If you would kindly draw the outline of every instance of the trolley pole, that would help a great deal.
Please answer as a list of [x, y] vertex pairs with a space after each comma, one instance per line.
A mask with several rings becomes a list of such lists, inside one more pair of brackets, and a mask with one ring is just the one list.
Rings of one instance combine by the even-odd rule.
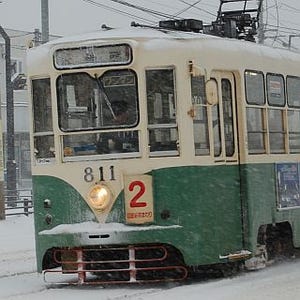
[[12, 206], [16, 206], [16, 197], [17, 193], [16, 188], [16, 169], [14, 137], [14, 108], [13, 89], [11, 79], [11, 49], [10, 38], [0, 25], [0, 33], [3, 38], [5, 42], [5, 52], [6, 86], [6, 115], [7, 119], [6, 122], [7, 126], [6, 135], [7, 144], [6, 158], [7, 156], [6, 163], [7, 177], [6, 179], [7, 183], [7, 187], [8, 205]]
[[41, 14], [42, 32], [42, 43], [45, 43], [49, 41], [49, 9], [48, 0], [41, 0]]

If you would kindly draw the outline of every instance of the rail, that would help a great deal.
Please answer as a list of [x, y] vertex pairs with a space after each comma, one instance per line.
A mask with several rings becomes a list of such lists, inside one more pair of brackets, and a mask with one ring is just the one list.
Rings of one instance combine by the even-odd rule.
[[33, 202], [32, 191], [27, 189], [21, 190], [13, 191], [6, 190], [5, 193], [5, 216], [25, 215], [28, 216], [33, 213], [34, 209], [33, 206]]

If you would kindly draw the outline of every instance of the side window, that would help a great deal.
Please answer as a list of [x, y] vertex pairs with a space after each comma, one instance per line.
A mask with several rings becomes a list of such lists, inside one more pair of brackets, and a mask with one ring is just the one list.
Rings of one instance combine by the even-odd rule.
[[290, 153], [300, 153], [300, 111], [298, 110], [288, 110], [288, 119], [289, 139], [289, 145]]
[[276, 106], [281, 106], [281, 107], [285, 105], [285, 104], [284, 81], [283, 76], [274, 74], [267, 74], [267, 96], [269, 105]]
[[300, 77], [296, 77], [288, 76], [287, 79], [287, 91], [288, 113], [288, 127], [289, 145], [290, 153], [300, 153]]
[[270, 153], [284, 153], [285, 151], [285, 133], [283, 125], [283, 110], [279, 109], [268, 109], [268, 117], [269, 135]]
[[288, 103], [289, 107], [298, 108], [300, 108], [300, 77], [296, 77], [288, 76], [287, 79], [287, 95]]
[[195, 114], [193, 121], [194, 140], [195, 154], [198, 155], [209, 155], [210, 151], [209, 150], [209, 144], [208, 125], [207, 110], [205, 88], [205, 83], [204, 76], [197, 76], [195, 77], [191, 77], [191, 89], [192, 103], [194, 108]]
[[266, 153], [266, 125], [264, 121], [264, 110], [263, 106], [265, 103], [264, 80], [264, 77], [262, 73], [257, 71], [245, 71], [245, 88], [246, 100], [248, 104], [247, 111], [247, 120], [248, 150], [249, 154], [257, 154]]
[[178, 134], [176, 118], [176, 103], [175, 86], [174, 71], [171, 67], [166, 69], [156, 69], [146, 70], [146, 86], [147, 98], [148, 120], [148, 129], [150, 153], [151, 156], [172, 155], [177, 155], [179, 154], [177, 146], [178, 140]]
[[233, 155], [235, 151], [234, 144], [234, 131], [233, 108], [232, 89], [230, 81], [227, 79], [222, 79], [221, 85], [222, 89], [222, 96], [223, 110], [224, 128], [225, 144], [226, 156], [231, 156]]
[[248, 104], [257, 105], [262, 105], [265, 103], [264, 84], [264, 77], [262, 73], [261, 72], [253, 71], [245, 71], [245, 84], [246, 96], [246, 100]]
[[35, 155], [37, 159], [41, 159], [54, 157], [54, 139], [52, 123], [52, 113], [51, 98], [50, 81], [49, 77], [44, 79], [40, 79], [32, 80], [32, 86], [33, 120], [33, 129], [34, 139]]
[[212, 113], [212, 124], [213, 128], [214, 146], [214, 155], [215, 157], [220, 156], [222, 151], [221, 134], [220, 114], [219, 108], [219, 104], [217, 104], [211, 107], [213, 108], [211, 109]]
[[[264, 85], [264, 77], [261, 72], [253, 71], [245, 71], [246, 100], [248, 104], [247, 109], [247, 121], [248, 143], [248, 148], [249, 154], [260, 154], [264, 153], [277, 154], [281, 154], [287, 152], [286, 145], [287, 130], [285, 129], [286, 109], [284, 78], [282, 75], [268, 73], [266, 76], [266, 81]], [[266, 88], [267, 104], [265, 101], [264, 86]]]
[[247, 120], [248, 142], [248, 148], [249, 154], [259, 154], [264, 153], [266, 152], [265, 141], [265, 128], [263, 120], [263, 109], [259, 108], [247, 108]]
[[[269, 139], [270, 153], [285, 153], [285, 142], [284, 119], [284, 109], [279, 107], [285, 107], [285, 98], [284, 79], [282, 75], [274, 74], [267, 74], [266, 79], [267, 94], [268, 104], [268, 119]], [[278, 107], [278, 110], [273, 108]]]

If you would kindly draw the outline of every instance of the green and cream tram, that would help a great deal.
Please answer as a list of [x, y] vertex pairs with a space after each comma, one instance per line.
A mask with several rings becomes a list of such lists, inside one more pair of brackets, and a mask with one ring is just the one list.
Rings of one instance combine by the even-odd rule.
[[268, 259], [285, 250], [290, 253], [294, 247], [300, 247], [300, 194], [299, 183], [300, 141], [300, 55], [289, 51], [274, 49], [248, 42], [193, 33], [149, 28], [131, 28], [104, 30], [72, 38], [62, 38], [28, 50], [28, 71], [31, 94], [32, 128], [32, 165], [38, 271], [52, 278], [60, 274], [79, 284], [113, 282], [135, 282], [185, 279], [190, 270], [203, 266], [242, 262], [250, 269], [263, 267]]

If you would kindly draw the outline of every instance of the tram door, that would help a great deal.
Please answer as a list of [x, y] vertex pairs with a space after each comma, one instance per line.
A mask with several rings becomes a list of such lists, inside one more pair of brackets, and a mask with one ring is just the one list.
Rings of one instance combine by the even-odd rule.
[[219, 103], [211, 106], [212, 128], [213, 153], [215, 162], [222, 162], [233, 163], [238, 162], [238, 152], [237, 135], [236, 112], [235, 83], [233, 74], [228, 72], [214, 72], [211, 78], [217, 82]]
[[224, 228], [216, 231], [217, 242], [220, 254], [225, 256], [229, 253], [241, 250], [243, 246], [242, 224], [241, 215], [240, 183], [239, 160], [237, 125], [236, 98], [236, 87], [234, 75], [229, 72], [218, 71], [212, 73], [211, 79], [216, 81], [218, 92], [218, 103], [210, 106], [211, 127], [210, 129], [212, 154], [214, 158], [214, 163], [216, 172], [215, 177], [215, 182], [218, 193], [213, 197], [217, 203], [218, 208], [215, 212], [217, 221], [216, 228]]

